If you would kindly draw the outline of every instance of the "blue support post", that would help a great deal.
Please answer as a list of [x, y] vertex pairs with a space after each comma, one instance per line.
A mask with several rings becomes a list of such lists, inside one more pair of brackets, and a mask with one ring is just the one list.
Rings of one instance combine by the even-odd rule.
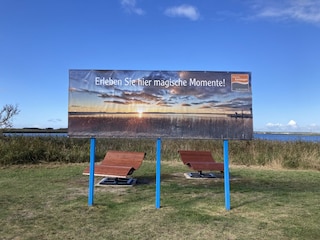
[[230, 210], [230, 189], [229, 172], [229, 165], [228, 148], [228, 140], [224, 140], [224, 146], [223, 144], [224, 154], [224, 179], [225, 197], [225, 206], [226, 210]]
[[88, 206], [93, 206], [94, 198], [94, 176], [95, 158], [95, 146], [96, 140], [95, 138], [91, 138], [90, 143], [90, 168], [89, 183], [88, 200]]
[[161, 175], [161, 138], [159, 138], [157, 139], [156, 150], [156, 197], [155, 204], [157, 209], [161, 208], [160, 207], [160, 193]]

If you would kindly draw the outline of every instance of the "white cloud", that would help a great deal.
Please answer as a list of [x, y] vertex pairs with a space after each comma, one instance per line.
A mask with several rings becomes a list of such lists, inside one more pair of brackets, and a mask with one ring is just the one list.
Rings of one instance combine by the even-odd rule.
[[311, 124], [302, 126], [298, 125], [296, 121], [294, 120], [290, 120], [287, 124], [277, 123], [272, 123], [270, 122], [266, 124], [264, 129], [260, 129], [263, 131], [286, 132], [320, 132], [320, 125], [318, 124]]
[[54, 119], [49, 119], [48, 122], [57, 123], [57, 122], [61, 122], [62, 120], [58, 118]]
[[286, 132], [295, 131], [299, 131], [301, 130], [297, 124], [296, 121], [292, 120], [290, 120], [287, 124], [275, 123], [268, 123], [266, 124], [266, 128], [270, 131], [277, 131]]
[[283, 125], [279, 123], [267, 123], [266, 126], [268, 128], [281, 128]]
[[145, 11], [140, 8], [139, 9], [136, 5], [136, 0], [121, 0], [121, 4], [122, 6], [126, 11], [130, 13], [134, 13], [138, 15], [142, 15], [145, 14]]
[[297, 128], [298, 127], [296, 122], [294, 120], [290, 120], [287, 125], [289, 127], [293, 128]]
[[308, 125], [307, 127], [308, 131], [313, 132], [319, 132], [320, 134], [320, 125], [318, 124], [313, 123], [313, 124]]
[[166, 15], [172, 17], [185, 17], [189, 19], [194, 21], [199, 19], [200, 15], [196, 7], [189, 5], [179, 5], [181, 6], [177, 6], [169, 8], [166, 9], [165, 12]]
[[255, 0], [254, 8], [257, 12], [256, 16], [265, 18], [269, 18], [281, 20], [292, 20], [306, 22], [316, 24], [320, 24], [320, 0], [296, 0], [274, 1], [263, 1]]

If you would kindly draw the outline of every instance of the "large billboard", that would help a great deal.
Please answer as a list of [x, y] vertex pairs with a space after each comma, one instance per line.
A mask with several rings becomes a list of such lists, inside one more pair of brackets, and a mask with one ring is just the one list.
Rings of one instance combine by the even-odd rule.
[[212, 139], [252, 139], [253, 133], [252, 102], [251, 73], [247, 72], [188, 71], [158, 71], [136, 70], [69, 70], [69, 77], [68, 136], [73, 137], [159, 138]]

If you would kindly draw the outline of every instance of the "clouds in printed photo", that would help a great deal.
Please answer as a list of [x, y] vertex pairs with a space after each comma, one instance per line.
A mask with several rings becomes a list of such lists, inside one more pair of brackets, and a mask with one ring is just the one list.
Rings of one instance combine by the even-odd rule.
[[[95, 71], [97, 70], [77, 70], [75, 71], [70, 71], [70, 87], [72, 90], [70, 94], [71, 107], [73, 108], [82, 104], [86, 107], [90, 107], [94, 112], [98, 108], [108, 111], [121, 106], [130, 106], [127, 111], [135, 111], [135, 106], [140, 105], [145, 107], [145, 111], [162, 111], [160, 112], [168, 111], [185, 112], [187, 107], [190, 112], [207, 113], [225, 113], [232, 114], [236, 112], [240, 113], [250, 113], [252, 108], [252, 102], [251, 91], [243, 92], [231, 91], [230, 84], [222, 87], [202, 86], [190, 86], [189, 79], [197, 79], [207, 81], [229, 78], [230, 73], [223, 72], [181, 71], [149, 71], [117, 70]], [[108, 80], [111, 79], [122, 82], [118, 85], [95, 85], [95, 78]], [[188, 83], [186, 86], [175, 85], [169, 86], [158, 86], [159, 82], [178, 83], [183, 81]], [[149, 82], [148, 86], [142, 85], [143, 81]], [[162, 107], [157, 110], [156, 106]], [[123, 107], [122, 111], [126, 111]]]

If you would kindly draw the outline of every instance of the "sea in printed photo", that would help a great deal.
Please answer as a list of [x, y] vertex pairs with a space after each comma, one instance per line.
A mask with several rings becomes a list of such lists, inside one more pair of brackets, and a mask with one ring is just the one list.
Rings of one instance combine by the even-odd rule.
[[89, 137], [87, 136], [104, 137], [137, 138], [138, 137], [155, 138], [160, 137], [168, 138], [213, 139], [253, 139], [252, 122], [252, 118], [248, 117], [233, 117], [225, 115], [209, 114], [202, 114], [198, 115], [190, 114], [158, 113], [146, 113], [92, 114], [69, 114], [69, 119], [68, 134], [72, 137]]

